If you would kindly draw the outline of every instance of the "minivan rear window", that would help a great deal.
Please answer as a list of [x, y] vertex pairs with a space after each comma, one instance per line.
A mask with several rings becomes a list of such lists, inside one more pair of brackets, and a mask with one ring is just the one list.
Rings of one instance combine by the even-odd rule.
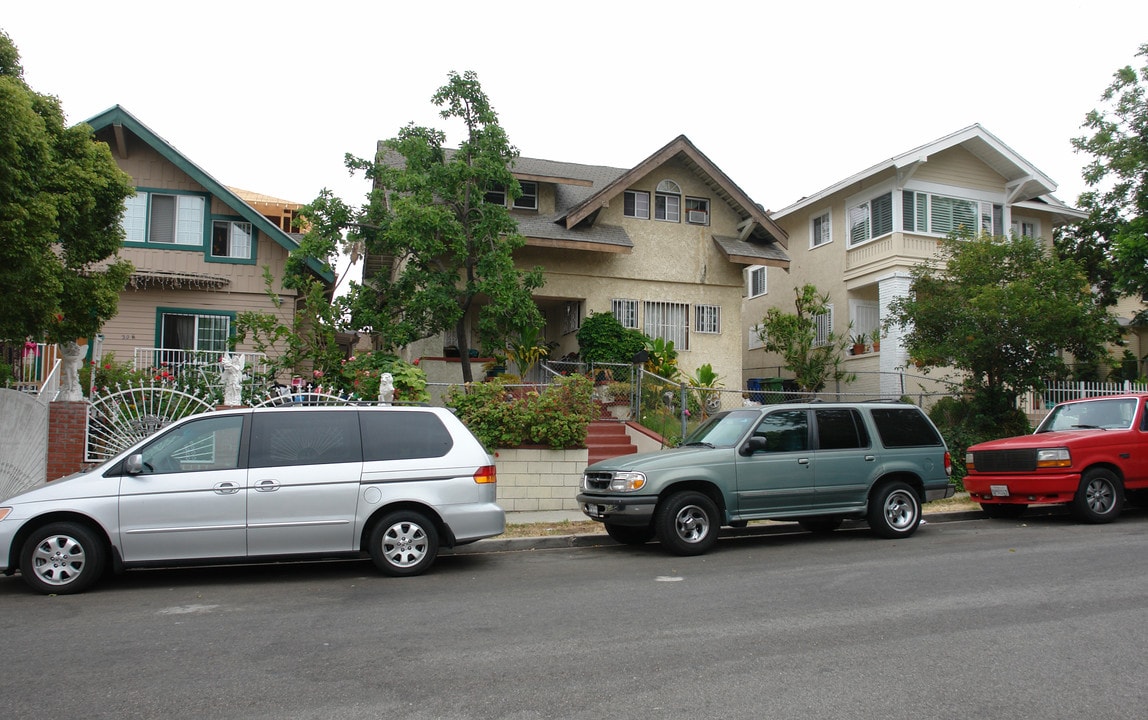
[[912, 408], [874, 408], [871, 412], [883, 445], [888, 448], [901, 447], [937, 446], [943, 445], [942, 439], [928, 418], [918, 409]]
[[364, 461], [376, 461], [442, 457], [452, 449], [453, 441], [449, 431], [438, 417], [431, 412], [407, 411], [398, 412], [380, 411], [365, 411], [360, 413]]
[[289, 410], [254, 414], [252, 420], [251, 448], [249, 466], [253, 468], [355, 462], [362, 462], [357, 412], [336, 410], [312, 412]]

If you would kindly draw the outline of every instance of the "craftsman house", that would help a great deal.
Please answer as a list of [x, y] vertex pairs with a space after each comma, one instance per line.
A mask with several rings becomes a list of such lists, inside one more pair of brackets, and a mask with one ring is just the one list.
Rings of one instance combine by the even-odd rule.
[[[576, 332], [590, 313], [612, 313], [626, 327], [675, 342], [680, 370], [688, 374], [709, 362], [729, 387], [740, 385], [743, 341], [742, 302], [747, 266], [787, 268], [786, 233], [732, 180], [684, 136], [679, 136], [632, 168], [615, 168], [519, 157], [512, 168], [523, 195], [508, 203], [527, 244], [515, 255], [519, 268], [543, 267], [545, 282], [535, 298], [546, 319], [545, 338], [558, 344], [552, 358], [578, 352]], [[449, 334], [417, 343], [407, 350], [415, 357], [431, 358], [444, 355], [444, 346], [455, 344]], [[422, 363], [434, 379], [458, 382], [458, 369], [443, 368], [439, 378], [432, 363]]]
[[743, 363], [745, 378], [778, 376], [780, 359], [764, 351], [756, 328], [770, 305], [792, 312], [795, 287], [810, 283], [830, 295], [832, 308], [821, 320], [820, 332], [866, 336], [865, 346], [846, 359], [846, 370], [857, 374], [856, 391], [895, 397], [905, 393], [899, 371], [910, 363], [898, 331], [880, 331], [890, 302], [909, 291], [909, 269], [934, 256], [939, 240], [960, 229], [993, 234], [1033, 236], [1051, 242], [1054, 228], [1085, 216], [1052, 196], [1057, 184], [980, 125], [974, 125], [884, 161], [806, 197], [770, 215], [790, 239], [791, 270], [787, 275], [765, 265], [749, 269], [751, 290], [745, 302]]
[[[102, 353], [114, 352], [117, 361], [134, 360], [137, 366], [185, 362], [190, 357], [210, 358], [225, 350], [239, 312], [258, 311], [274, 314], [288, 324], [296, 310], [296, 292], [280, 286], [287, 256], [298, 244], [290, 224], [299, 205], [230, 188], [223, 185], [119, 105], [88, 120], [98, 139], [107, 142], [118, 165], [134, 179], [138, 194], [127, 200], [124, 221], [126, 236], [121, 254], [136, 266], [128, 287], [121, 293], [117, 315], [103, 326]], [[265, 292], [264, 267], [269, 268], [282, 303], [277, 308]], [[334, 278], [330, 270], [312, 262], [311, 270], [329, 284]], [[253, 348], [241, 346], [237, 350], [250, 352]]]

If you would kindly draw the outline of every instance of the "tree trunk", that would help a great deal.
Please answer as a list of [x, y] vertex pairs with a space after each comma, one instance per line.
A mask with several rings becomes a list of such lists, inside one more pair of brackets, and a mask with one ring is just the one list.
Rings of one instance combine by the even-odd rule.
[[463, 381], [465, 383], [469, 383], [473, 381], [473, 374], [470, 359], [469, 334], [465, 314], [458, 322], [456, 328], [457, 342], [459, 349]]

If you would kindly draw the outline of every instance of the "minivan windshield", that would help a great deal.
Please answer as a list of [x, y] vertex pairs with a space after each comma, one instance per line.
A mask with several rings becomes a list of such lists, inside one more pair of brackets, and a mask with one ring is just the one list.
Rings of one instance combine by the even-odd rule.
[[1129, 429], [1136, 414], [1137, 402], [1136, 398], [1114, 398], [1067, 403], [1056, 406], [1035, 431], [1039, 433], [1068, 430], [1091, 429]]
[[708, 419], [684, 439], [682, 446], [733, 447], [760, 418], [760, 412], [756, 410], [736, 410], [716, 414]]

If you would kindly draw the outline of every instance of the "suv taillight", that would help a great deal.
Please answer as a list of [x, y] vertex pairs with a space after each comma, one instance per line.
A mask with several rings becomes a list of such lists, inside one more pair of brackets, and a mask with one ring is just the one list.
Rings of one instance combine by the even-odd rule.
[[479, 467], [474, 474], [474, 481], [478, 484], [483, 484], [496, 483], [496, 467], [493, 465]]
[[952, 473], [952, 461], [950, 453], [947, 450], [944, 455], [944, 463], [945, 471], [947, 476], [951, 477]]

